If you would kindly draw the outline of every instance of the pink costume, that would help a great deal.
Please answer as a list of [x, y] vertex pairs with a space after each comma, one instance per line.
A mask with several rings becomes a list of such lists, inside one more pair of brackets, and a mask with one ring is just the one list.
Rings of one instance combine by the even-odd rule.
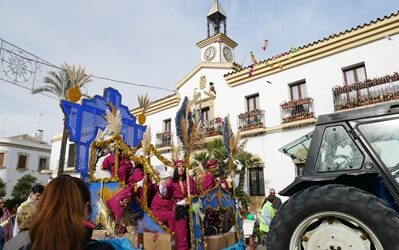
[[[130, 160], [122, 158], [119, 163], [118, 172], [118, 176], [121, 181], [126, 184], [128, 180], [129, 176], [129, 174], [132, 170], [133, 166]], [[109, 170], [111, 173], [113, 177], [115, 173], [115, 156], [116, 155], [112, 154], [105, 158], [102, 169], [105, 170]]]
[[[154, 214], [159, 220], [161, 222], [166, 225], [173, 231], [174, 231], [175, 219], [174, 202], [171, 198], [172, 192], [172, 187], [171, 180], [169, 180], [164, 186], [160, 185], [157, 192], [154, 197], [151, 204], [151, 209]], [[162, 192], [162, 188], [167, 189], [163, 192]], [[160, 193], [165, 193], [162, 195]]]
[[[10, 240], [13, 236], [13, 222], [12, 224], [11, 221], [4, 227], [4, 240], [6, 241]], [[8, 219], [11, 215], [9, 211], [5, 206], [3, 209], [3, 215], [0, 219], [0, 222], [2, 222]]]
[[[121, 203], [123, 200], [132, 198], [135, 191], [135, 184], [140, 181], [144, 179], [144, 173], [143, 169], [139, 167], [135, 167], [132, 173], [129, 178], [129, 182], [127, 186], [107, 201], [107, 204], [110, 209], [114, 215], [116, 221], [119, 222], [122, 218], [123, 210], [123, 205], [122, 207]], [[142, 189], [141, 187], [137, 189], [137, 195], [140, 200], [142, 199]]]
[[[188, 230], [188, 219], [176, 219], [175, 222], [175, 231], [177, 240], [177, 244], [178, 250], [184, 250], [188, 249], [188, 235], [189, 237]], [[176, 203], [186, 198], [187, 196], [187, 182], [188, 181], [184, 180], [182, 181], [172, 182], [172, 187], [173, 191], [172, 195], [175, 211], [176, 209]], [[196, 187], [194, 180], [190, 175], [189, 182], [190, 180], [190, 193], [194, 195], [197, 194]]]

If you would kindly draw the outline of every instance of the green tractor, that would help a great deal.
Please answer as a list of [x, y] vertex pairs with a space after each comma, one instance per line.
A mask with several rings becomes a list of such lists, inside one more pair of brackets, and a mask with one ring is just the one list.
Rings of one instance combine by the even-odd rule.
[[297, 165], [297, 176], [291, 184], [279, 193], [290, 197], [280, 208], [271, 223], [267, 239], [267, 250], [314, 250], [381, 249], [394, 250], [399, 249], [399, 120], [399, 103], [396, 102], [390, 105], [384, 105], [351, 111], [341, 112], [319, 116], [314, 131], [280, 149], [284, 153], [290, 156]]

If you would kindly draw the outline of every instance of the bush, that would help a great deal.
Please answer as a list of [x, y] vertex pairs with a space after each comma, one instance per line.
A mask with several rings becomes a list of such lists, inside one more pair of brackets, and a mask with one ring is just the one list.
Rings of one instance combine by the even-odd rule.
[[17, 182], [13, 189], [12, 194], [14, 200], [26, 200], [28, 197], [34, 184], [37, 182], [37, 178], [36, 177], [29, 174], [22, 176]]

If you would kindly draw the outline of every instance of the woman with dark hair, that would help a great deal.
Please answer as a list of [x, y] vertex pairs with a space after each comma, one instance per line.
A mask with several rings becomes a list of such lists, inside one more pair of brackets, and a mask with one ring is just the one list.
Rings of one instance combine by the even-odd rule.
[[[188, 194], [186, 169], [183, 160], [179, 160], [175, 162], [175, 167], [172, 180], [172, 198], [174, 203], [175, 213], [175, 230], [177, 241], [178, 250], [183, 250], [188, 249], [189, 229], [188, 225], [189, 213], [189, 205], [187, 198]], [[196, 187], [194, 180], [191, 176], [189, 177], [190, 193], [193, 195], [197, 194]]]
[[[40, 250], [45, 249], [70, 250], [95, 249], [101, 249], [99, 248], [89, 248], [85, 233], [85, 221], [88, 209], [86, 205], [87, 195], [86, 190], [82, 193], [79, 187], [83, 188], [76, 179], [69, 176], [61, 176], [54, 179], [47, 185], [39, 203], [37, 212], [30, 231], [31, 244], [20, 249]], [[102, 249], [113, 249], [110, 245], [109, 248], [101, 248]]]

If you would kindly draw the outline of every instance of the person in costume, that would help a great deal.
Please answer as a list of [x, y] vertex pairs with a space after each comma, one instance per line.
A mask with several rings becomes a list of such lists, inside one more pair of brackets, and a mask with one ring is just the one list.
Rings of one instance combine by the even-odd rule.
[[[189, 202], [187, 198], [188, 194], [187, 179], [186, 169], [183, 160], [178, 160], [174, 162], [175, 167], [173, 176], [171, 184], [172, 186], [172, 197], [174, 205], [175, 215], [175, 231], [177, 243], [178, 250], [184, 250], [188, 249], [189, 245]], [[196, 186], [194, 180], [191, 176], [189, 178], [190, 192], [193, 196], [197, 194]]]
[[[218, 163], [216, 160], [210, 159], [206, 164], [206, 171], [202, 187], [202, 191], [205, 192], [215, 187], [218, 182], [218, 180], [215, 175], [218, 170]], [[231, 188], [230, 187], [228, 180], [221, 180], [220, 183], [221, 187], [225, 189]]]
[[154, 214], [158, 219], [161, 222], [169, 227], [173, 232], [175, 221], [175, 213], [173, 207], [173, 200], [171, 199], [172, 193], [171, 176], [168, 171], [163, 170], [160, 174], [161, 181], [157, 192], [151, 203], [151, 209]]
[[[120, 155], [119, 165], [117, 174], [119, 178], [123, 183], [127, 184], [129, 177], [129, 175], [133, 168], [133, 166], [130, 160], [124, 156], [123, 152], [121, 152]], [[115, 154], [111, 154], [103, 160], [103, 170], [107, 170], [110, 171], [112, 176], [116, 175], [115, 174]]]

